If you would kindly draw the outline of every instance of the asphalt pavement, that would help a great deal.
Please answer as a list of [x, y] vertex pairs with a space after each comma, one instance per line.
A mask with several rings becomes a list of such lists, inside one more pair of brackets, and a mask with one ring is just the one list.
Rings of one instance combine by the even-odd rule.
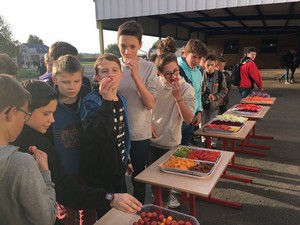
[[[297, 69], [295, 76], [296, 83], [288, 85], [278, 82], [275, 78], [282, 74], [283, 70], [261, 70], [265, 91], [277, 99], [274, 104], [263, 119], [259, 120], [256, 125], [256, 134], [263, 135], [273, 136], [274, 140], [260, 139], [251, 139], [252, 143], [271, 146], [271, 150], [253, 149], [248, 148], [251, 150], [266, 153], [266, 157], [256, 156], [236, 153], [236, 163], [243, 165], [256, 167], [261, 170], [257, 173], [250, 172], [234, 169], [228, 169], [228, 173], [234, 175], [245, 176], [253, 179], [253, 183], [245, 183], [221, 178], [212, 193], [213, 197], [219, 198], [230, 201], [241, 203], [242, 209], [235, 209], [228, 207], [206, 202], [201, 200], [196, 200], [196, 217], [201, 225], [300, 225], [300, 114], [300, 69]], [[230, 99], [229, 107], [240, 102], [241, 98], [236, 87], [233, 87], [229, 95]], [[147, 185], [147, 200], [144, 204], [153, 203], [153, 199], [150, 192], [150, 187]], [[183, 204], [177, 210], [184, 213], [189, 213], [188, 204]], [[129, 183], [129, 193], [133, 190]], [[195, 141], [201, 146], [199, 140]]]

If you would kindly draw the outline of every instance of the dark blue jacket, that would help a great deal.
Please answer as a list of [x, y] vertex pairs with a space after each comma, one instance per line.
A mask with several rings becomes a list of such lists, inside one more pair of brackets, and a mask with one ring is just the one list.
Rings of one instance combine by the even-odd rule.
[[124, 115], [125, 143], [125, 159], [122, 163], [121, 155], [117, 148], [117, 141], [114, 134], [113, 107], [113, 102], [111, 101], [102, 100], [102, 99], [97, 90], [93, 90], [90, 94], [83, 98], [81, 105], [80, 115], [84, 136], [84, 147], [81, 153], [81, 176], [91, 185], [99, 187], [111, 188], [116, 186], [124, 174], [124, 164], [126, 164], [128, 159], [130, 148], [130, 138], [128, 116], [127, 101], [122, 95], [118, 94], [119, 99], [122, 101], [125, 111]]
[[82, 85], [80, 90], [77, 108], [75, 111], [69, 107], [62, 103], [59, 103], [56, 110], [54, 114], [55, 122], [52, 124], [51, 129], [53, 137], [53, 141], [56, 149], [61, 157], [62, 163], [68, 173], [73, 176], [79, 176], [80, 153], [80, 149], [85, 147], [82, 144], [83, 138], [83, 134], [80, 119], [80, 105], [83, 97], [90, 93], [90, 89], [83, 85]]

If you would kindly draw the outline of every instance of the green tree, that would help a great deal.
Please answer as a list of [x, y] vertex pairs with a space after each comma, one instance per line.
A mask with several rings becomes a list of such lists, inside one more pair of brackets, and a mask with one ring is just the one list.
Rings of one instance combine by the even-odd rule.
[[41, 40], [38, 36], [30, 34], [28, 39], [27, 42], [29, 44], [44, 44], [42, 38]]
[[116, 44], [111, 44], [107, 45], [107, 46], [104, 51], [106, 52], [104, 53], [111, 53], [117, 55], [119, 57], [121, 57], [121, 55], [119, 51], [118, 45]]
[[12, 32], [10, 26], [0, 14], [0, 52], [5, 53], [12, 57], [14, 57], [18, 55], [18, 47], [19, 43], [18, 41], [14, 40]]

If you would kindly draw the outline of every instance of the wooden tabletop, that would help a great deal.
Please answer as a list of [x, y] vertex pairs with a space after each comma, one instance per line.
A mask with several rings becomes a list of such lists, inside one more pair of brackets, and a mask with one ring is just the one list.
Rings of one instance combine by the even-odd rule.
[[[221, 152], [222, 156], [217, 166], [214, 171], [209, 177], [205, 178], [194, 178], [181, 175], [166, 173], [159, 170], [159, 164], [166, 160], [176, 149], [172, 149], [151, 165], [147, 168], [135, 178], [138, 181], [162, 187], [166, 187], [172, 189], [201, 196], [208, 197], [214, 187], [226, 168], [230, 161], [235, 153], [231, 152], [216, 150]], [[94, 225], [132, 225], [127, 222], [131, 221], [134, 215], [125, 213], [116, 209], [112, 209], [107, 213], [99, 220]], [[206, 149], [192, 146], [188, 146], [196, 149]]]
[[[222, 156], [216, 167], [213, 172], [210, 176], [201, 178], [193, 177], [189, 177], [184, 175], [178, 174], [174, 174], [163, 172], [159, 169], [159, 164], [165, 161], [175, 150], [175, 149], [168, 152], [160, 158], [138, 175], [135, 178], [135, 180], [141, 182], [146, 183], [157, 186], [162, 187], [168, 188], [183, 192], [194, 194], [200, 196], [208, 197], [214, 187], [226, 168], [234, 154], [233, 152], [222, 151], [217, 150], [221, 152]], [[192, 146], [188, 146], [195, 149], [206, 149]]]
[[259, 120], [257, 119], [262, 119], [266, 114], [269, 111], [270, 107], [271, 106], [261, 106], [262, 110], [258, 112], [254, 113], [249, 113], [247, 112], [245, 113], [242, 111], [237, 112], [233, 110], [237, 105], [234, 106], [227, 110], [224, 114], [232, 114], [238, 116], [246, 117], [252, 119]]
[[242, 128], [236, 133], [227, 133], [208, 131], [203, 131], [203, 128], [199, 129], [193, 133], [196, 134], [194, 135], [213, 137], [222, 138], [238, 140], [245, 140], [247, 136], [255, 125], [256, 121], [250, 121], [248, 120]]
[[272, 101], [248, 101], [244, 99], [246, 98], [241, 99], [240, 103], [244, 103], [249, 104], [247, 103], [251, 104], [266, 105], [273, 105], [275, 103], [276, 97], [271, 97]]

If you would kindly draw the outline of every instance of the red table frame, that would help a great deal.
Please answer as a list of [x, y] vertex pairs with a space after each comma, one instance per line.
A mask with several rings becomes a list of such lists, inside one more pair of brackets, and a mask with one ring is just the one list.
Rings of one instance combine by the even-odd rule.
[[[261, 149], [269, 150], [270, 148], [270, 146], [254, 144], [250, 143], [250, 138], [256, 138], [273, 139], [273, 138], [268, 136], [256, 135], [256, 123], [253, 127], [251, 132], [247, 136], [246, 140], [241, 141], [240, 148], [241, 149], [237, 149], [236, 152], [246, 154], [264, 157], [265, 155], [266, 157], [266, 153], [259, 152], [247, 150], [244, 148], [247, 147]], [[264, 105], [262, 105], [262, 111], [256, 114], [250, 114], [236, 113], [231, 110], [236, 106], [234, 106], [225, 112], [225, 114], [231, 114], [239, 116], [247, 117], [249, 120], [258, 121], [258, 120], [263, 118], [271, 107]], [[247, 104], [246, 102], [242, 102], [242, 104]]]
[[[245, 129], [247, 129], [241, 137], [237, 137], [237, 134], [225, 134], [214, 132], [205, 132], [202, 130], [197, 130], [194, 134], [207, 137], [205, 143], [207, 148], [211, 148], [211, 137], [215, 137], [223, 139], [222, 140], [222, 150], [226, 151], [228, 146], [228, 141], [231, 140], [231, 151], [235, 153], [242, 150], [237, 150], [236, 147], [236, 140], [241, 140], [242, 142], [242, 147], [244, 144], [243, 140], [244, 141], [248, 136], [255, 125], [257, 121], [247, 121], [245, 125], [240, 129], [243, 129], [238, 132], [245, 131]], [[235, 164], [235, 154], [230, 162], [232, 163], [228, 165], [228, 167], [241, 170], [244, 170], [252, 172], [259, 172], [258, 168], [240, 165]], [[252, 183], [254, 179], [240, 176], [236, 176], [227, 174], [225, 169], [223, 176], [221, 177], [229, 179], [243, 182], [248, 183]]]
[[[215, 171], [212, 175], [218, 177], [203, 178], [197, 179], [199, 178], [191, 178], [189, 177], [183, 178], [185, 176], [174, 175], [172, 176], [180, 177], [185, 180], [182, 184], [177, 183], [177, 186], [170, 185], [170, 180], [166, 182], [164, 172], [159, 171], [159, 163], [163, 162], [163, 161], [168, 153], [167, 153], [159, 159], [147, 168], [137, 176], [135, 177], [135, 181], [147, 183], [151, 184], [154, 188], [154, 199], [156, 205], [162, 206], [162, 187], [171, 188], [177, 189], [183, 193], [181, 194], [187, 193], [185, 188], [183, 189], [184, 185], [186, 185], [186, 182], [191, 182], [190, 184], [195, 185], [190, 187], [197, 191], [195, 192], [190, 190], [189, 194], [189, 198], [190, 214], [191, 215], [195, 216], [195, 199], [197, 198], [216, 203], [216, 204], [225, 205], [234, 208], [239, 209], [243, 206], [241, 204], [212, 197], [210, 192], [214, 187], [217, 182], [222, 175], [227, 166], [228, 163], [234, 155], [233, 153], [227, 154], [226, 152], [226, 161], [223, 161], [223, 156], [219, 162], [220, 164], [214, 169], [217, 170], [217, 176]], [[201, 180], [205, 183], [202, 184], [208, 186], [201, 193], [197, 194], [199, 190], [197, 185]], [[153, 177], [148, 177], [150, 172], [153, 174]], [[177, 187], [181, 184], [181, 188]], [[195, 146], [194, 146], [194, 148], [200, 148]], [[211, 180], [205, 180], [209, 178]]]

